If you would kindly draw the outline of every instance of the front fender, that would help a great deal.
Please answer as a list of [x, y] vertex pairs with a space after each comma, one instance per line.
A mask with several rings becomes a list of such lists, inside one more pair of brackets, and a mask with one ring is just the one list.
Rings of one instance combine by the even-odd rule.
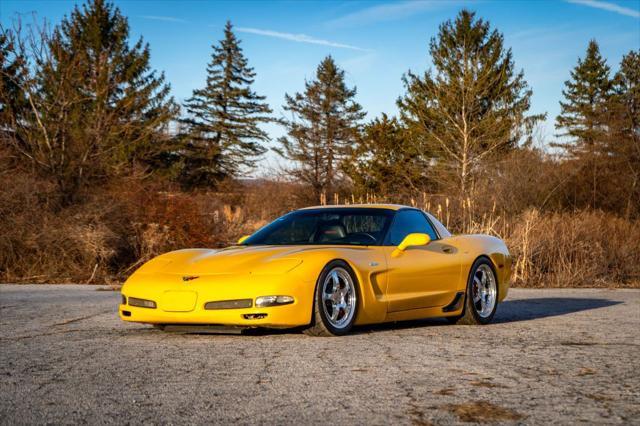
[[324, 267], [333, 260], [341, 260], [347, 263], [353, 271], [358, 282], [359, 298], [358, 312], [355, 323], [360, 324], [376, 323], [384, 320], [387, 309], [386, 295], [387, 277], [385, 272], [387, 267], [384, 253], [377, 247], [335, 247], [329, 248], [304, 249], [295, 255], [303, 259], [302, 265], [295, 269], [291, 274], [297, 274], [299, 279], [309, 284], [312, 301], [315, 294], [315, 288], [319, 277]]

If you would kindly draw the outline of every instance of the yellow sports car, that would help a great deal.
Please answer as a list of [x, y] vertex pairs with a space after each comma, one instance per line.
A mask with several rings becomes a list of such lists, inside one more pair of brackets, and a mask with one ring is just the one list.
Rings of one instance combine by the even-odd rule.
[[494, 317], [498, 303], [507, 296], [511, 269], [511, 259], [507, 247], [500, 239], [485, 235], [453, 235], [432, 215], [415, 208], [396, 205], [351, 205], [313, 207], [294, 211], [277, 219], [250, 236], [241, 238], [236, 245], [223, 249], [191, 249], [175, 251], [156, 257], [139, 268], [123, 285], [119, 314], [122, 320], [152, 324], [163, 329], [205, 330], [220, 327], [239, 330], [254, 327], [288, 328], [303, 327], [308, 334], [326, 336], [347, 334], [354, 325], [445, 316], [452, 323], [486, 324]]

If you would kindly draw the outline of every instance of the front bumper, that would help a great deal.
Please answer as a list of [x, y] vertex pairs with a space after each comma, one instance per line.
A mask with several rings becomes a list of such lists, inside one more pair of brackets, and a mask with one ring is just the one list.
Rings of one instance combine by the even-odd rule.
[[[156, 309], [133, 306], [121, 303], [119, 307], [119, 316], [123, 321], [154, 324], [200, 324], [251, 327], [267, 327], [282, 328], [302, 326], [310, 323], [312, 309], [314, 288], [313, 283], [298, 281], [287, 275], [250, 277], [216, 276], [205, 276], [185, 284], [179, 276], [154, 274], [150, 275], [134, 274], [120, 290], [127, 300], [131, 297], [154, 301], [157, 305]], [[286, 305], [265, 307], [255, 307], [255, 300], [258, 296], [285, 295], [294, 297], [294, 302]], [[253, 300], [252, 306], [247, 308], [221, 309], [210, 310], [204, 308], [207, 302], [247, 299]]]

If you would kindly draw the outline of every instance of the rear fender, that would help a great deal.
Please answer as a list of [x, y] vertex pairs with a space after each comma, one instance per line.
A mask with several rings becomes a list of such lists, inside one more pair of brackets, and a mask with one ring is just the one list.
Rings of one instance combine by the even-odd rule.
[[507, 296], [509, 290], [512, 267], [512, 258], [504, 242], [500, 239], [496, 237], [487, 235], [475, 234], [477, 235], [458, 235], [446, 240], [460, 249], [463, 267], [466, 272], [462, 274], [459, 288], [463, 289], [466, 288], [468, 275], [473, 264], [478, 258], [483, 256], [488, 258], [491, 262], [496, 272], [498, 283], [498, 293], [499, 301], [504, 300]]

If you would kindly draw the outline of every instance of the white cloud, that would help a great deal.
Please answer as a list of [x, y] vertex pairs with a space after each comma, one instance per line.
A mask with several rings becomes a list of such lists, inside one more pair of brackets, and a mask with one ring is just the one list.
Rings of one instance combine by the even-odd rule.
[[183, 23], [187, 23], [187, 21], [183, 19], [174, 17], [166, 16], [148, 15], [144, 15], [140, 17], [148, 20], [162, 21], [166, 22]]
[[254, 28], [240, 27], [235, 27], [236, 32], [248, 33], [270, 37], [283, 39], [296, 42], [307, 43], [354, 50], [368, 52], [372, 50], [362, 48], [355, 46], [316, 38], [303, 34], [298, 34], [279, 32], [270, 30], [266, 30]]
[[370, 7], [345, 15], [327, 22], [328, 25], [334, 27], [340, 27], [369, 24], [376, 22], [400, 19], [443, 6], [451, 5], [460, 2], [448, 1], [426, 0], [411, 0], [399, 2], [382, 4]]
[[567, 2], [575, 4], [583, 5], [589, 7], [596, 8], [609, 11], [623, 15], [638, 18], [640, 18], [640, 10], [621, 6], [613, 3], [597, 0], [566, 0]]

